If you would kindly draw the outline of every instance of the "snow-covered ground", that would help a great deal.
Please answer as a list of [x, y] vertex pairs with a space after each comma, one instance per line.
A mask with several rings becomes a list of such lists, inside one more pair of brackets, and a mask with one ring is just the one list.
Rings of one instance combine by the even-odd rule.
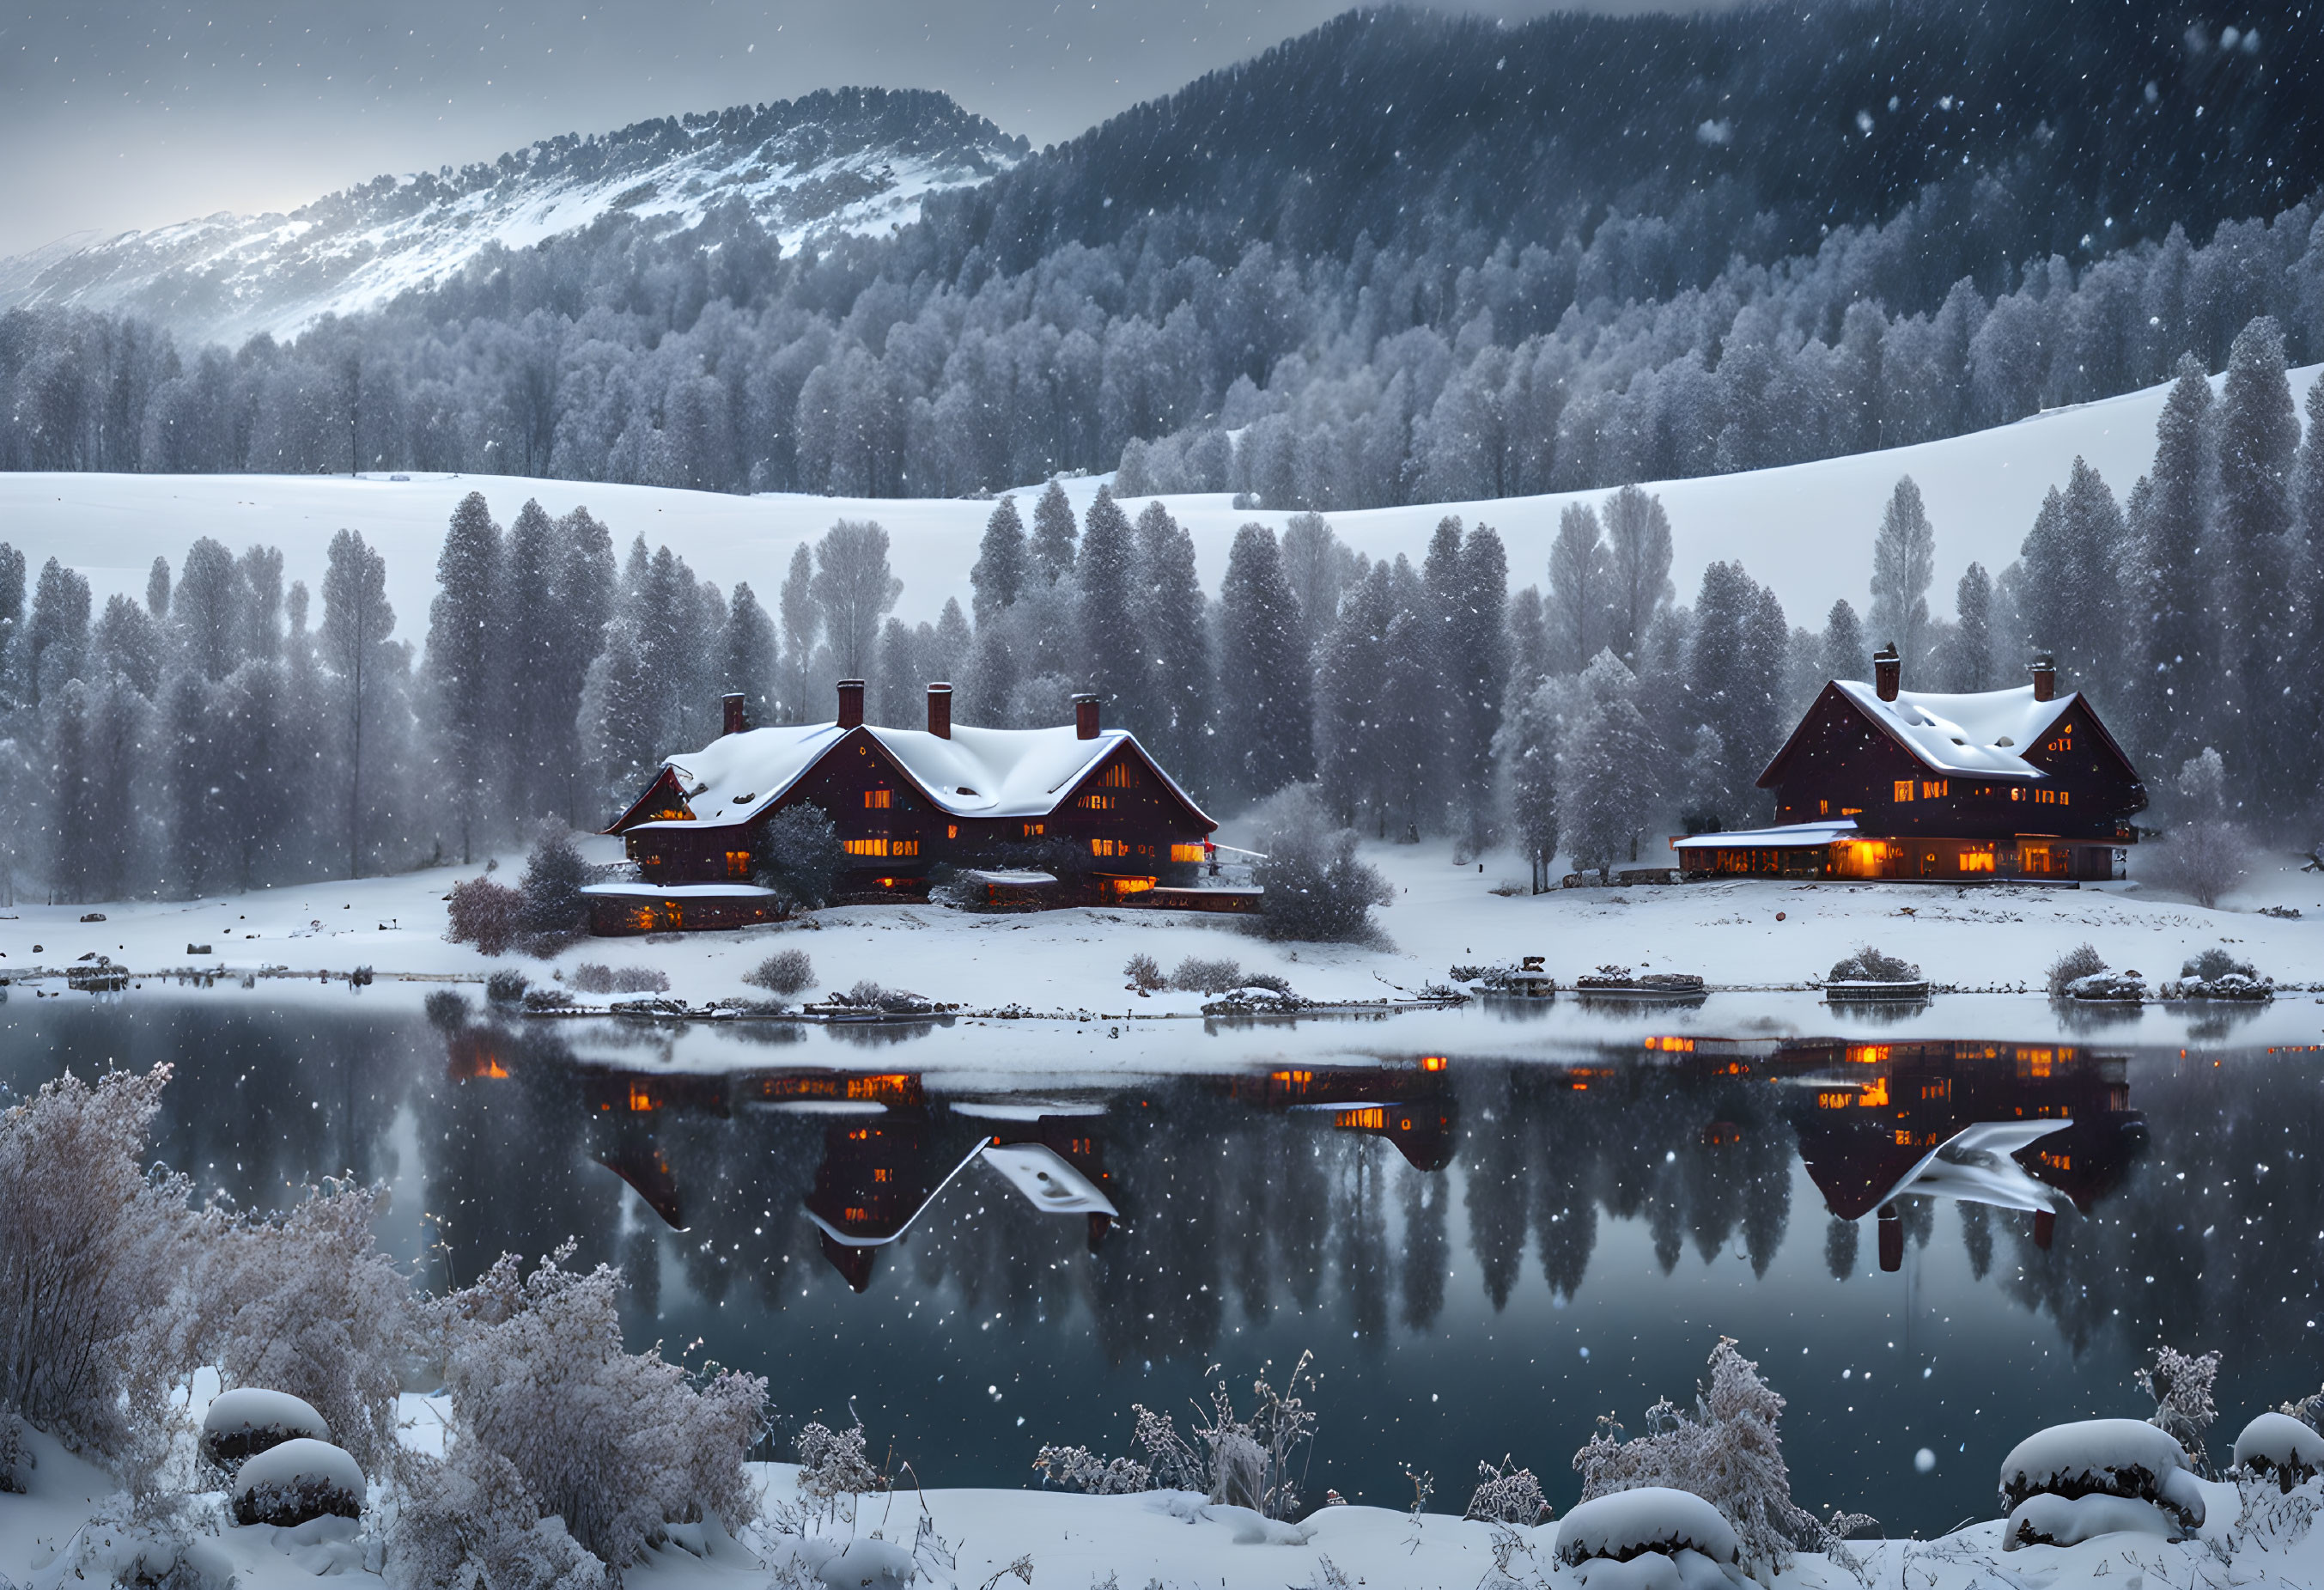
[[[22, 999], [28, 973], [46, 968], [33, 993], [62, 990], [64, 968], [102, 955], [145, 977], [183, 967], [336, 975], [329, 985], [271, 976], [256, 985], [264, 999], [324, 995], [414, 1003], [447, 979], [470, 984], [505, 966], [550, 986], [585, 962], [660, 969], [690, 1003], [761, 996], [742, 976], [779, 948], [804, 948], [816, 972], [808, 997], [869, 979], [976, 1012], [1009, 1007], [1100, 1017], [1120, 1035], [1100, 1049], [1080, 1021], [998, 1023], [990, 1060], [1007, 1068], [1120, 1069], [1185, 1064], [1182, 1023], [1148, 1018], [1198, 1016], [1204, 996], [1173, 992], [1139, 998], [1125, 987], [1123, 963], [1144, 952], [1167, 971], [1185, 957], [1224, 957], [1285, 977], [1306, 999], [1349, 1003], [1414, 996], [1457, 966], [1539, 956], [1562, 985], [1603, 963], [1702, 975], [1718, 992], [1699, 1010], [1656, 1013], [1658, 1029], [1710, 1032], [1850, 1032], [1869, 1022], [1891, 1036], [2040, 1038], [2072, 1029], [2041, 992], [2044, 968], [2062, 950], [2089, 941], [2110, 965], [2163, 980], [2200, 950], [2220, 945], [2284, 985], [2324, 984], [2324, 874], [2300, 872], [2296, 856], [2267, 855], [2242, 892], [2209, 911], [2137, 883], [2133, 883], [2070, 889], [1745, 881], [1500, 894], [1523, 870], [1507, 853], [1457, 866], [1444, 844], [1366, 846], [1397, 892], [1376, 920], [1391, 942], [1383, 948], [1268, 944], [1232, 918], [1102, 908], [1008, 915], [971, 914], [930, 905], [839, 907], [799, 922], [731, 932], [583, 939], [549, 962], [514, 955], [494, 959], [444, 940], [445, 893], [481, 865], [175, 901], [113, 902], [96, 908], [23, 901], [0, 912], [0, 970]], [[1637, 1032], [1640, 1018], [1561, 1000], [1533, 1021], [1479, 1010], [1408, 1012], [1363, 1034], [1362, 1044], [1511, 1054]], [[1946, 993], [1914, 1015], [1845, 1016], [1824, 1008], [1808, 985], [1866, 941], [1918, 964]], [[2324, 1001], [2290, 992], [2234, 1028], [2237, 1042], [2309, 1043], [2324, 1032]], [[2156, 1006], [2107, 1031], [2115, 1042], [2181, 1042], [2202, 1013]], [[1193, 1061], [1233, 1064], [1285, 1039], [1264, 1023]], [[1305, 1045], [1357, 1041], [1323, 1021], [1310, 1024]], [[350, 992], [343, 975], [361, 966], [374, 969], [374, 986]], [[508, 855], [496, 875], [512, 880], [522, 858]], [[697, 1050], [715, 1066], [720, 1047], [705, 1036]], [[2258, 914], [2261, 906], [2298, 910], [2298, 920]]]
[[[744, 497], [652, 487], [484, 476], [168, 476], [0, 474], [0, 535], [23, 549], [34, 570], [51, 555], [88, 575], [98, 606], [115, 592], [142, 598], [153, 557], [177, 564], [198, 536], [213, 535], [235, 550], [262, 541], [284, 550], [286, 576], [318, 590], [329, 537], [352, 527], [384, 550], [400, 635], [423, 635], [438, 547], [454, 504], [471, 489], [483, 492], [504, 524], [529, 496], [558, 514], [584, 504], [610, 526], [621, 548], [640, 534], [684, 556], [698, 574], [726, 585], [746, 579], [769, 601], [798, 542], [820, 537], [840, 517], [877, 519], [893, 537], [892, 563], [907, 582], [899, 612], [909, 620], [933, 620], [949, 596], [969, 604], [968, 574], [990, 504], [949, 499], [853, 499], [781, 495]], [[1944, 612], [1957, 573], [1974, 559], [1996, 573], [2015, 559], [2047, 490], [2066, 481], [2074, 458], [2085, 458], [2121, 496], [2150, 465], [2164, 388], [2157, 387], [1982, 432], [1905, 448], [1738, 475], [1650, 484], [1673, 521], [1675, 581], [1687, 600], [1708, 562], [1734, 558], [1775, 588], [1794, 623], [1818, 624], [1837, 598], [1866, 605], [1873, 532], [1899, 476], [1919, 483], [1935, 531], [1938, 577], [1932, 605]], [[1606, 495], [1591, 492], [1333, 513], [1332, 523], [1345, 542], [1371, 557], [1419, 556], [1437, 520], [1448, 513], [1496, 526], [1508, 545], [1513, 587], [1542, 582], [1563, 507]], [[1236, 528], [1254, 521], [1280, 529], [1287, 513], [1236, 509], [1223, 494], [1165, 497], [1194, 540], [1201, 576], [1214, 589]], [[1077, 509], [1085, 509], [1104, 476], [1066, 483]], [[2294, 396], [2302, 399], [2322, 365], [2293, 372]]]

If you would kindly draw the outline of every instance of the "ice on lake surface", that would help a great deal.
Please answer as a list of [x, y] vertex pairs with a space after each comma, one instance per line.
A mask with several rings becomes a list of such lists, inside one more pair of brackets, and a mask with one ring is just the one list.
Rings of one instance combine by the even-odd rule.
[[158, 1154], [243, 1206], [279, 1206], [306, 1180], [346, 1170], [392, 1186], [391, 1243], [429, 1284], [466, 1281], [504, 1250], [623, 1265], [632, 1345], [767, 1373], [785, 1427], [857, 1412], [928, 1485], [1025, 1484], [1045, 1441], [1125, 1449], [1132, 1400], [1179, 1411], [1207, 1388], [1316, 1351], [1321, 1426], [1306, 1493], [1406, 1505], [1414, 1471], [1435, 1474], [1439, 1506], [1505, 1452], [1537, 1472], [1562, 1511], [1579, 1493], [1568, 1459], [1608, 1411], [1637, 1428], [1656, 1396], [1688, 1394], [1717, 1336], [1734, 1336], [1786, 1398], [1785, 1449], [1801, 1501], [1877, 1512], [1892, 1535], [1993, 1515], [1996, 1464], [2043, 1425], [2151, 1410], [2129, 1378], [2153, 1342], [2223, 1349], [2221, 1428], [2315, 1388], [2323, 1195], [2307, 1156], [2324, 1135], [2324, 1058], [2311, 1047], [2125, 1021], [1994, 1042], [1931, 1030], [1927, 1013], [1834, 1031], [1712, 1030], [1717, 1006], [1533, 1020], [1244, 1026], [1082, 1023], [824, 1029], [527, 1021], [485, 1011], [152, 995], [0, 1009], [8, 1084], [21, 1094], [61, 1069], [174, 1064]]

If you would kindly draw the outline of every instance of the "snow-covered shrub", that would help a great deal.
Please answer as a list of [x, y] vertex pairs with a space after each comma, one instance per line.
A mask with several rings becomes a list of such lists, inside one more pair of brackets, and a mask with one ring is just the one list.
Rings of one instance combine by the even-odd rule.
[[305, 1437], [327, 1442], [331, 1437], [327, 1423], [309, 1403], [289, 1393], [257, 1388], [239, 1388], [224, 1391], [211, 1401], [202, 1421], [198, 1447], [205, 1462], [231, 1475], [248, 1458], [292, 1438]]
[[1255, 1406], [1249, 1419], [1237, 1416], [1225, 1383], [1215, 1386], [1206, 1421], [1194, 1425], [1192, 1442], [1178, 1433], [1171, 1418], [1134, 1403], [1134, 1443], [1145, 1458], [1102, 1460], [1083, 1447], [1044, 1447], [1033, 1465], [1052, 1483], [1066, 1488], [1110, 1493], [1152, 1489], [1204, 1491], [1212, 1502], [1241, 1506], [1277, 1519], [1294, 1519], [1301, 1510], [1292, 1465], [1313, 1437], [1317, 1416], [1305, 1409], [1297, 1386], [1307, 1374], [1312, 1354], [1304, 1354], [1279, 1391], [1262, 1374], [1254, 1380]]
[[2272, 980], [2263, 976], [2253, 963], [2237, 960], [2224, 948], [2214, 946], [2182, 963], [2180, 980], [2174, 991], [2180, 997], [2263, 1001], [2273, 996]]
[[1246, 979], [1239, 962], [1228, 957], [1201, 957], [1190, 956], [1183, 957], [1170, 975], [1169, 985], [1179, 991], [1214, 994], [1245, 985]]
[[529, 855], [521, 883], [519, 930], [536, 942], [530, 947], [552, 955], [557, 946], [586, 928], [586, 901], [581, 891], [589, 879], [589, 870], [568, 834], [560, 825], [545, 825]]
[[670, 979], [667, 972], [656, 967], [640, 966], [613, 968], [612, 975], [613, 992], [623, 994], [660, 993], [669, 991]]
[[1155, 1488], [1151, 1471], [1147, 1465], [1129, 1457], [1102, 1458], [1092, 1453], [1086, 1447], [1043, 1445], [1031, 1465], [1043, 1474], [1045, 1481], [1065, 1490], [1094, 1494], [1119, 1494], [1139, 1493]]
[[753, 873], [756, 883], [775, 892], [786, 905], [796, 909], [825, 906], [835, 895], [837, 881], [846, 864], [846, 855], [831, 818], [819, 808], [804, 802], [785, 808], [761, 826], [753, 852]]
[[440, 1300], [437, 1315], [447, 1345], [445, 1385], [453, 1404], [455, 1441], [472, 1441], [508, 1461], [543, 1511], [556, 1513], [580, 1543], [617, 1570], [632, 1561], [663, 1523], [696, 1520], [710, 1511], [735, 1528], [752, 1516], [752, 1494], [742, 1462], [762, 1428], [766, 1382], [758, 1377], [724, 1370], [698, 1387], [655, 1350], [636, 1355], [623, 1351], [617, 1309], [620, 1273], [605, 1266], [586, 1274], [563, 1269], [569, 1244], [525, 1276], [515, 1255], [503, 1255], [477, 1282]]
[[2006, 1551], [2031, 1545], [2071, 1545], [2100, 1534], [2126, 1530], [2169, 1537], [2189, 1534], [2203, 1526], [2205, 1509], [2200, 1485], [2178, 1440], [2165, 1430], [2144, 1421], [2114, 1419], [2072, 1422], [2045, 1429], [2017, 1444], [2000, 1469], [2000, 1501], [2009, 1514], [2003, 1542]]
[[446, 938], [453, 943], [474, 943], [484, 955], [496, 957], [506, 952], [520, 933], [524, 901], [519, 891], [482, 877], [457, 882], [450, 892]]
[[1699, 1387], [1692, 1410], [1681, 1409], [1665, 1399], [1646, 1411], [1647, 1433], [1626, 1440], [1610, 1420], [1601, 1419], [1600, 1431], [1574, 1456], [1573, 1467], [1582, 1474], [1584, 1502], [1645, 1486], [1663, 1486], [1691, 1493], [1711, 1503], [1736, 1530], [1746, 1564], [1755, 1571], [1780, 1572], [1799, 1544], [1821, 1539], [1821, 1525], [1792, 1500], [1778, 1426], [1785, 1400], [1759, 1378], [1757, 1364], [1742, 1357], [1733, 1338], [1721, 1337], [1710, 1358], [1711, 1379]]
[[1464, 1519], [1529, 1526], [1536, 1525], [1551, 1516], [1552, 1511], [1536, 1476], [1528, 1468], [1514, 1467], [1512, 1456], [1506, 1455], [1499, 1466], [1479, 1461], [1480, 1482], [1463, 1514]]
[[525, 991], [521, 1003], [526, 1012], [549, 1012], [569, 1009], [576, 1003], [573, 994], [566, 990], [543, 987], [532, 987]]
[[844, 994], [835, 996], [835, 1003], [867, 1010], [876, 1009], [885, 1013], [896, 1015], [925, 1014], [936, 1011], [936, 1005], [924, 996], [906, 990], [890, 990], [872, 979], [861, 979]]
[[235, 1522], [290, 1527], [323, 1516], [360, 1517], [366, 1490], [363, 1471], [350, 1453], [324, 1440], [299, 1436], [247, 1458], [237, 1470], [232, 1494]]
[[2213, 1402], [2213, 1388], [2221, 1356], [2217, 1351], [2191, 1357], [2165, 1345], [2154, 1347], [2153, 1366], [2135, 1372], [2135, 1380], [2158, 1404], [2149, 1421], [2179, 1440], [2192, 1471], [2208, 1478], [2211, 1473], [2204, 1436], [2218, 1416]]
[[1850, 956], [1836, 963], [1831, 969], [1829, 980], [1834, 982], [1870, 982], [1909, 983], [1921, 981], [1920, 966], [1884, 953], [1871, 944], [1866, 944]]
[[1646, 1484], [1582, 1501], [1560, 1523], [1555, 1549], [1556, 1562], [1573, 1570], [1587, 1590], [1721, 1590], [1742, 1582], [1743, 1547], [1737, 1532], [1720, 1510], [1689, 1490]]
[[1149, 993], [1167, 987], [1168, 983], [1154, 958], [1149, 955], [1140, 952], [1131, 956], [1125, 964], [1123, 973], [1129, 986], [1143, 993]]
[[795, 1443], [801, 1467], [798, 1484], [802, 1493], [818, 1501], [829, 1501], [844, 1495], [859, 1495], [889, 1489], [888, 1482], [868, 1460], [866, 1431], [859, 1418], [846, 1431], [835, 1431], [820, 1422], [811, 1421], [802, 1428]]
[[492, 973], [486, 982], [487, 1000], [495, 1004], [515, 1004], [521, 1003], [530, 980], [521, 973], [504, 968]]
[[2119, 972], [2106, 971], [2074, 979], [2064, 987], [2064, 995], [2072, 1000], [2139, 1003], [2147, 999], [2149, 991], [2143, 975], [2135, 969]]
[[812, 962], [806, 951], [789, 948], [769, 957], [742, 976], [743, 983], [785, 996], [795, 995], [810, 985], [814, 979]]
[[2222, 758], [2217, 749], [2209, 748], [2182, 763], [2176, 782], [2181, 819], [2170, 829], [2166, 843], [2155, 849], [2148, 864], [2161, 882], [2190, 896], [2199, 905], [2211, 909], [2249, 870], [2249, 848], [2240, 827], [2230, 819], [2227, 777]]
[[2324, 1434], [2324, 1389], [2296, 1401], [2287, 1401], [2280, 1405], [2279, 1411], [2301, 1421]]
[[171, 1072], [164, 1065], [145, 1073], [110, 1072], [93, 1088], [69, 1073], [0, 1116], [0, 1405], [77, 1447], [122, 1461], [139, 1445], [154, 1462], [167, 1443], [138, 1442], [139, 1432], [160, 1428], [167, 1386], [192, 1363], [169, 1304], [200, 1235], [186, 1177], [143, 1169], [149, 1128]]
[[2051, 964], [2046, 975], [2047, 991], [2053, 996], [2064, 996], [2073, 983], [2107, 970], [2107, 964], [2090, 944], [2084, 943], [2061, 955]]
[[2324, 1470], [2324, 1437], [2302, 1420], [2282, 1412], [2263, 1412], [2247, 1423], [2235, 1443], [2232, 1461], [2236, 1471], [2254, 1477], [2272, 1480], [2286, 1493]]
[[569, 978], [572, 986], [581, 994], [601, 994], [612, 992], [613, 985], [613, 975], [611, 967], [602, 963], [584, 962], [575, 966]]
[[392, 1451], [400, 1369], [415, 1344], [409, 1283], [377, 1245], [374, 1230], [386, 1203], [385, 1188], [328, 1179], [280, 1217], [224, 1223], [204, 1266], [201, 1356], [217, 1367], [226, 1386], [264, 1387], [300, 1400], [318, 1413], [337, 1442], [367, 1467], [383, 1465]]
[[1352, 829], [1334, 828], [1319, 798], [1301, 789], [1302, 799], [1277, 798], [1278, 825], [1261, 841], [1266, 854], [1254, 866], [1254, 879], [1263, 892], [1256, 929], [1265, 937], [1280, 940], [1348, 942], [1369, 940], [1376, 931], [1368, 914], [1373, 906], [1388, 904], [1393, 892], [1379, 872], [1357, 859], [1359, 838]]
[[607, 1581], [604, 1565], [572, 1538], [557, 1516], [545, 1516], [511, 1461], [470, 1441], [455, 1444], [447, 1461], [407, 1453], [384, 1566], [386, 1581], [396, 1590], [601, 1590]]

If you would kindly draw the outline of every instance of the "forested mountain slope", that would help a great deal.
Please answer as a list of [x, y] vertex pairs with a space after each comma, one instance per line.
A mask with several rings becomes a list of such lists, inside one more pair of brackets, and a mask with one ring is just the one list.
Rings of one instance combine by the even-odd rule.
[[928, 197], [920, 221], [890, 234], [808, 239], [744, 205], [636, 206], [519, 248], [493, 241], [432, 285], [279, 343], [195, 351], [130, 318], [32, 312], [0, 320], [0, 467], [136, 470], [484, 470], [723, 490], [945, 497], [1119, 465], [1125, 491], [1243, 493], [1270, 506], [1335, 510], [1563, 491], [1746, 470], [1924, 441], [2162, 382], [2187, 351], [2215, 371], [2248, 320], [2273, 315], [2295, 363], [2324, 357], [2324, 245], [2310, 245], [2323, 166], [2315, 31], [2287, 4], [2192, 23], [2144, 7], [1918, 5], [1635, 17], [1550, 16], [1514, 26], [1398, 10], [1357, 12], [974, 184]]

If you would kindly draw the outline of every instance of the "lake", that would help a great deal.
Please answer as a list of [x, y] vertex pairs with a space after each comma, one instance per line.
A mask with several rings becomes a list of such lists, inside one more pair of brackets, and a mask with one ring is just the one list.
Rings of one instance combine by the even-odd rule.
[[[2223, 1350], [2217, 1455], [2250, 1414], [2317, 1389], [2324, 1054], [2221, 1034], [2159, 1045], [2101, 1026], [2034, 1041], [1709, 1031], [1703, 1019], [1628, 1009], [1585, 1024], [1362, 1022], [1319, 1031], [1150, 1022], [1127, 1061], [1103, 1022], [803, 1028], [727, 1022], [714, 1033], [612, 1021], [525, 1021], [440, 996], [426, 1012], [386, 1000], [152, 989], [0, 1004], [0, 1079], [22, 1095], [66, 1068], [174, 1066], [155, 1155], [243, 1206], [278, 1207], [314, 1178], [347, 1172], [393, 1189], [383, 1240], [428, 1287], [466, 1282], [504, 1250], [623, 1266], [631, 1345], [768, 1374], [782, 1428], [861, 1414], [872, 1441], [932, 1485], [1025, 1484], [1045, 1441], [1123, 1451], [1135, 1400], [1179, 1417], [1219, 1379], [1246, 1405], [1253, 1374], [1313, 1351], [1319, 1428], [1306, 1494], [1409, 1506], [1416, 1474], [1434, 1475], [1434, 1510], [1462, 1507], [1482, 1459], [1530, 1465], [1562, 1511], [1579, 1493], [1569, 1459], [1606, 1413], [1635, 1430], [1658, 1395], [1687, 1396], [1719, 1335], [1734, 1336], [1788, 1402], [1784, 1450], [1803, 1503], [1872, 1511], [1895, 1534], [1991, 1516], [1999, 1457], [2044, 1422], [2151, 1410], [2130, 1378], [2153, 1344]], [[1028, 1049], [1089, 1057], [1028, 1070]]]

